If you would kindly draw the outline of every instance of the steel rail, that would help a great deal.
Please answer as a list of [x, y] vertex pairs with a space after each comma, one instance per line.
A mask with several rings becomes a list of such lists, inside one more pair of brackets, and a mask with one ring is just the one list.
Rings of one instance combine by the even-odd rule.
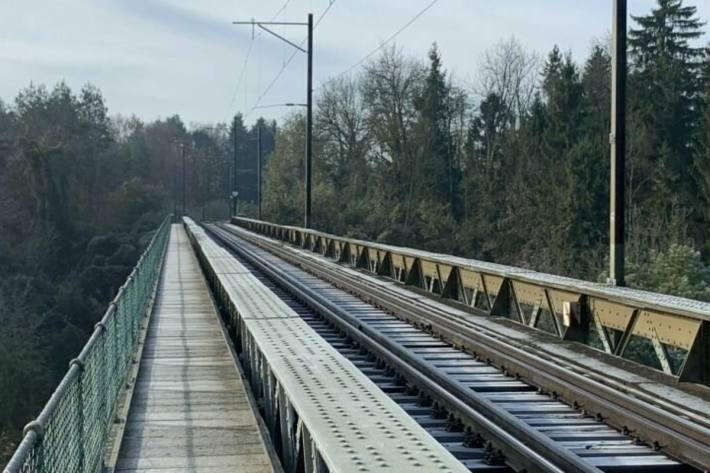
[[368, 327], [327, 299], [315, 293], [301, 282], [289, 275], [277, 271], [258, 255], [236, 244], [227, 231], [208, 226], [207, 230], [231, 249], [244, 257], [267, 275], [314, 309], [336, 323], [352, 337], [375, 353], [418, 386], [422, 388], [438, 401], [459, 413], [483, 432], [506, 456], [516, 468], [524, 468], [528, 471], [597, 473], [601, 471], [503, 409], [499, 408], [479, 394], [463, 386], [422, 358], [413, 354], [376, 331]]
[[598, 380], [585, 371], [577, 372], [571, 370], [558, 360], [549, 359], [550, 353], [543, 353], [529, 346], [519, 347], [489, 334], [490, 329], [453, 316], [438, 304], [426, 304], [406, 298], [398, 291], [390, 291], [385, 285], [374, 286], [371, 278], [357, 278], [340, 267], [320, 263], [313, 257], [302, 257], [284, 244], [236, 227], [220, 225], [223, 230], [238, 236], [315, 275], [392, 312], [399, 317], [426, 326], [449, 341], [492, 361], [496, 365], [521, 376], [523, 380], [558, 395], [579, 408], [601, 415], [608, 424], [633, 434], [637, 438], [697, 468], [710, 469], [710, 428], [687, 419], [693, 416], [678, 412], [672, 412], [625, 393]]
[[[607, 392], [629, 399], [634, 403], [624, 403], [624, 408], [644, 415], [655, 423], [667, 426], [685, 435], [701, 439], [710, 439], [710, 418], [701, 411], [690, 410], [688, 406], [677, 404], [668, 399], [659, 398], [657, 393], [644, 390], [611, 378], [601, 369], [594, 369], [535, 346], [508, 339], [505, 346], [510, 346], [510, 352], [504, 352], [513, 356], [513, 360], [525, 358], [520, 369], [524, 372], [529, 365], [557, 373], [561, 378], [568, 378], [578, 384], [591, 387], [587, 392]], [[447, 308], [443, 308], [432, 299], [431, 294], [420, 289], [409, 287], [405, 288], [418, 295], [422, 295], [435, 304], [425, 304], [427, 309], [414, 305], [410, 308], [405, 298], [386, 289], [383, 281], [383, 287], [376, 289], [388, 294], [390, 303], [394, 305], [400, 300], [405, 303], [405, 307], [399, 307], [401, 314], [418, 314], [416, 322], [435, 322], [433, 326], [443, 336], [450, 338], [461, 334], [462, 329], [467, 333], [475, 334], [477, 330], [492, 334], [485, 340], [496, 340], [496, 336], [490, 327], [486, 327], [467, 316], [471, 313], [477, 316], [487, 317], [485, 313], [476, 309], [466, 314], [453, 304], [443, 301]], [[549, 391], [557, 391], [559, 395], [565, 392], [561, 385], [549, 387]], [[472, 347], [471, 339], [465, 338], [459, 341], [463, 346]], [[359, 285], [365, 290], [372, 287], [372, 284]], [[358, 278], [350, 278], [354, 285], [358, 285]], [[602, 411], [607, 404], [599, 405]], [[605, 397], [604, 404], [610, 400]], [[656, 373], [662, 377], [666, 375]], [[622, 428], [623, 424], [616, 427]]]

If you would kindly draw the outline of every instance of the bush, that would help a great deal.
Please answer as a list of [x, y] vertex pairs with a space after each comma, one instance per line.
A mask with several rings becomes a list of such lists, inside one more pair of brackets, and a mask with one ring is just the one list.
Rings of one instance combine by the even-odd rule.
[[652, 255], [649, 262], [637, 271], [629, 275], [629, 285], [651, 291], [710, 302], [710, 268], [703, 262], [700, 252], [687, 245], [673, 244], [666, 250]]

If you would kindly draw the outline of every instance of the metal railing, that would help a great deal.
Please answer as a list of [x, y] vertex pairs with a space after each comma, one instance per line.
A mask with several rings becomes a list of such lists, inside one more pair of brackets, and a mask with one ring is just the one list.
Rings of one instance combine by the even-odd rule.
[[710, 384], [710, 368], [707, 361], [710, 350], [710, 303], [627, 288], [615, 287], [503, 265], [343, 237], [303, 228], [233, 216], [232, 223], [254, 232], [321, 254], [336, 261], [396, 280], [403, 284], [490, 315], [506, 317], [532, 328], [547, 332], [564, 340], [574, 340], [614, 355], [652, 366], [682, 381]]
[[153, 236], [150, 243], [124, 284], [119, 290], [102, 319], [95, 326], [93, 333], [77, 358], [71, 361], [67, 372], [38, 417], [25, 427], [22, 440], [3, 473], [74, 473], [99, 472], [102, 468], [104, 451], [115, 413], [117, 401], [121, 393], [140, 334], [141, 324], [158, 281], [170, 231], [170, 217], [166, 217]]

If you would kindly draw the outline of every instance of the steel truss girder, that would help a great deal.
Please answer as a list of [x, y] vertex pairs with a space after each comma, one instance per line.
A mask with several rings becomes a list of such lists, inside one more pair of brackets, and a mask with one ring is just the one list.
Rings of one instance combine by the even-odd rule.
[[573, 340], [589, 345], [595, 332], [603, 350], [609, 354], [624, 357], [631, 343], [647, 343], [654, 354], [663, 372], [680, 380], [710, 384], [710, 374], [707, 360], [710, 353], [710, 304], [646, 292], [612, 287], [495, 264], [341, 237], [303, 228], [280, 225], [238, 217], [231, 222], [248, 230], [287, 242], [379, 276], [391, 278], [404, 284], [492, 316], [505, 317], [532, 328], [545, 331], [564, 340]]

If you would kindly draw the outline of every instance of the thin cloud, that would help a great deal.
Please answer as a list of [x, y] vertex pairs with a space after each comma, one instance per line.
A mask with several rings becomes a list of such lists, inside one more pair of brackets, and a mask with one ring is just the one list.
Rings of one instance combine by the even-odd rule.
[[[88, 3], [71, 0], [3, 0], [0, 4], [0, 70], [0, 97], [8, 103], [31, 82], [51, 85], [62, 79], [75, 89], [90, 81], [102, 90], [112, 113], [136, 114], [146, 120], [178, 113], [188, 122], [226, 121], [235, 112], [249, 110], [293, 50], [275, 38], [263, 34], [252, 41], [252, 28], [231, 25], [232, 20], [269, 19], [283, 6], [285, 0], [212, 0], [204, 3], [191, 0], [96, 0]], [[408, 55], [424, 58], [433, 41], [438, 42], [446, 69], [463, 80], [475, 77], [480, 55], [499, 40], [513, 35], [530, 49], [546, 55], [555, 43], [583, 62], [595, 40], [607, 37], [611, 21], [611, 1], [527, 0], [442, 0], [416, 23], [397, 38], [397, 44]], [[315, 32], [315, 85], [346, 69], [391, 34], [431, 0], [402, 0], [386, 2], [375, 0], [337, 0]], [[305, 58], [298, 56], [261, 103], [268, 104], [305, 101]], [[317, 16], [328, 6], [330, 0], [292, 0], [277, 20], [303, 21], [310, 10]], [[630, 0], [629, 9], [632, 14], [646, 14], [654, 5], [656, 0]], [[305, 34], [304, 28], [276, 27], [278, 32], [299, 43]], [[698, 6], [701, 18], [708, 20], [710, 5], [706, 0], [686, 0], [686, 4]], [[250, 43], [253, 47], [243, 81], [235, 95], [235, 87]], [[266, 118], [278, 118], [290, 109], [261, 109]]]

